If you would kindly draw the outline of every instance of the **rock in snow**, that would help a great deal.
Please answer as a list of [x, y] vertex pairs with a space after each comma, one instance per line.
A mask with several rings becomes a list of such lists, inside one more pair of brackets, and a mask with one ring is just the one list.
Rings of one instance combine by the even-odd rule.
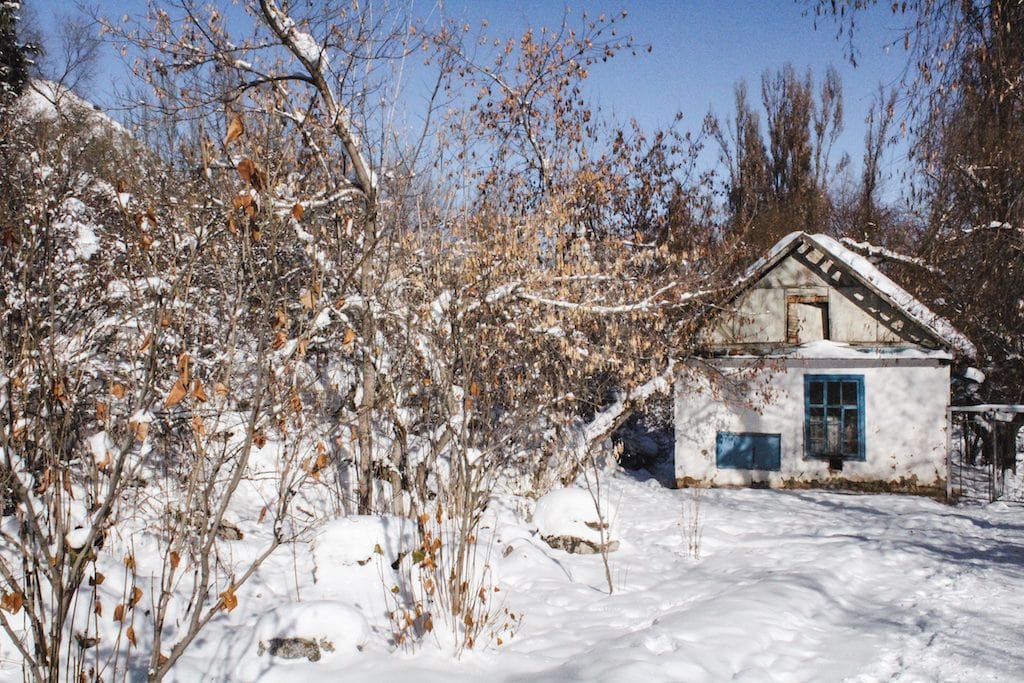
[[257, 657], [266, 654], [284, 659], [305, 659], [318, 662], [324, 654], [340, 652], [349, 653], [362, 649], [368, 635], [368, 626], [362, 613], [345, 603], [334, 601], [312, 601], [288, 604], [269, 611], [262, 616], [256, 625]]

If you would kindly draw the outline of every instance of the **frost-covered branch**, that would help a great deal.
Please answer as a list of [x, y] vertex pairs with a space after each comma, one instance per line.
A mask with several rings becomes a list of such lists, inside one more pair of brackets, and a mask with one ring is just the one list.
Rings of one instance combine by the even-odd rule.
[[519, 299], [551, 307], [570, 310], [599, 315], [610, 315], [640, 312], [677, 305], [712, 294], [718, 290], [700, 290], [692, 292], [687, 292], [670, 300], [658, 300], [661, 296], [678, 287], [680, 283], [673, 282], [659, 289], [652, 294], [637, 302], [614, 305], [604, 305], [581, 303], [549, 298], [525, 292], [519, 292], [515, 294]]
[[965, 235], [983, 231], [996, 231], [1000, 230], [1014, 232], [1024, 234], [1024, 229], [1018, 228], [1014, 228], [1009, 222], [1001, 221], [992, 221], [987, 224], [962, 228], [961, 231]]
[[656, 395], [665, 395], [670, 392], [674, 376], [675, 364], [670, 360], [664, 370], [652, 378], [628, 391], [619, 392], [614, 401], [596, 413], [589, 422], [579, 424], [574, 428], [569, 446], [571, 458], [564, 464], [572, 469], [561, 477], [563, 481], [574, 478], [579, 469], [586, 461], [587, 453], [593, 448], [594, 444], [605, 438], [626, 419], [635, 407]]

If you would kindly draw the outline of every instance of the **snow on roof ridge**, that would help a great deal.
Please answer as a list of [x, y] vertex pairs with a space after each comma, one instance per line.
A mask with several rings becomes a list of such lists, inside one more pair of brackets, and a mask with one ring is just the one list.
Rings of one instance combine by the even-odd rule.
[[865, 257], [851, 250], [833, 238], [826, 235], [796, 232], [788, 235], [775, 246], [778, 247], [785, 242], [784, 248], [801, 236], [805, 238], [819, 248], [840, 260], [875, 290], [899, 308], [913, 320], [935, 334], [952, 348], [969, 357], [974, 357], [977, 353], [974, 344], [948, 321], [934, 312], [886, 275]]
[[750, 266], [746, 270], [743, 275], [738, 278], [735, 284], [740, 285], [744, 283], [761, 272], [766, 265], [772, 262], [792, 244], [795, 240], [807, 234], [801, 231], [795, 231], [788, 234], [777, 242], [773, 247]]

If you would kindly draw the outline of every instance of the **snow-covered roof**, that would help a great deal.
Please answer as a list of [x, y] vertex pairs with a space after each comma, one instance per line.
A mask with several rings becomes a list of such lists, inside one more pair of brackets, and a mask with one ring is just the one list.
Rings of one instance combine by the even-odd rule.
[[798, 347], [781, 349], [777, 353], [755, 354], [750, 357], [763, 358], [828, 359], [885, 360], [950, 360], [952, 355], [949, 351], [941, 349], [934, 350], [917, 347], [896, 346], [890, 347], [866, 346], [828, 340], [817, 340], [802, 344]]
[[741, 286], [757, 280], [790, 252], [801, 242], [810, 245], [844, 265], [851, 274], [884, 300], [901, 311], [914, 322], [927, 330], [952, 350], [967, 357], [973, 357], [977, 354], [974, 344], [948, 321], [934, 312], [882, 272], [865, 257], [851, 250], [829, 236], [795, 231], [784, 237], [750, 267], [736, 283]]

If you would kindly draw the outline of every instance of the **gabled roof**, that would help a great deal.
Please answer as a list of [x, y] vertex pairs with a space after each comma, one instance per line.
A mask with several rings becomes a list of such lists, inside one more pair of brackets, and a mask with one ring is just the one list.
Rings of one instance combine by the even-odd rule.
[[813, 247], [843, 266], [848, 273], [886, 302], [898, 309], [912, 321], [924, 328], [951, 350], [970, 358], [976, 357], [976, 349], [972, 342], [944, 318], [935, 313], [888, 277], [866, 258], [852, 251], [834, 239], [825, 235], [795, 231], [784, 237], [750, 267], [737, 281], [737, 288], [733, 293], [733, 298], [757, 281], [794, 250], [803, 244]]

